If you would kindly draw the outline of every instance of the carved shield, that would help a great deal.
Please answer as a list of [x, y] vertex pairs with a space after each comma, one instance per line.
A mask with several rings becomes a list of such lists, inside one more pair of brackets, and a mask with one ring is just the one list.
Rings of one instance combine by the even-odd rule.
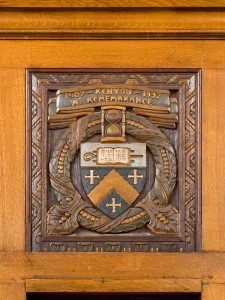
[[85, 143], [81, 145], [81, 176], [84, 189], [88, 197], [94, 205], [110, 218], [114, 219], [127, 210], [134, 202], [142, 191], [145, 184], [146, 176], [146, 145], [142, 143], [105, 144], [99, 143]]

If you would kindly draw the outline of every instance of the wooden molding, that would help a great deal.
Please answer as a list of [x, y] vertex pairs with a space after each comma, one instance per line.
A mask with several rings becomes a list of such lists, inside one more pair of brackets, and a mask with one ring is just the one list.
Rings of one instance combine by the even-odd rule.
[[[42, 253], [2, 252], [0, 254], [1, 268], [0, 281], [7, 283], [21, 282], [26, 279], [72, 279], [77, 281], [81, 279], [90, 280], [121, 280], [143, 280], [143, 289], [146, 285], [144, 280], [163, 279], [200, 279], [205, 283], [214, 283], [225, 282], [225, 276], [224, 272], [225, 262], [225, 258], [224, 253], [182, 253], [178, 254], [172, 253], [138, 253], [134, 254], [126, 253], [65, 253]], [[93, 289], [98, 285], [93, 283]]]
[[60, 9], [13, 9], [2, 9], [0, 17], [0, 39], [93, 39], [134, 39], [138, 40], [143, 39], [216, 39], [225, 39], [225, 13], [224, 9], [193, 9], [183, 9], [160, 8], [148, 9], [142, 8], [137, 10], [121, 8], [96, 9], [86, 8], [73, 9], [64, 7]]
[[192, 1], [184, 0], [129, 0], [131, 1], [123, 0], [113, 0], [115, 1], [108, 0], [102, 1], [104, 0], [82, 0], [78, 1], [70, 0], [60, 0], [62, 1], [54, 0], [47, 1], [43, 0], [19, 0], [21, 1], [13, 0], [5, 0], [7, 1], [2, 0], [0, 3], [0, 7], [15, 8], [63, 8], [67, 7], [72, 8], [118, 8], [138, 8], [161, 7], [183, 7], [187, 8], [194, 7], [225, 7], [225, 0], [219, 0], [215, 1], [211, 0], [196, 0]]
[[72, 292], [81, 293], [112, 292], [135, 293], [150, 293], [154, 292], [161, 293], [165, 292], [172, 293], [177, 293], [181, 292], [190, 293], [194, 293], [201, 292], [201, 287], [202, 287], [200, 279], [148, 279], [132, 280], [134, 279], [126, 280], [120, 280], [114, 279], [110, 280], [98, 279], [88, 279], [90, 280], [82, 279], [73, 280], [63, 279], [26, 279], [26, 292]]

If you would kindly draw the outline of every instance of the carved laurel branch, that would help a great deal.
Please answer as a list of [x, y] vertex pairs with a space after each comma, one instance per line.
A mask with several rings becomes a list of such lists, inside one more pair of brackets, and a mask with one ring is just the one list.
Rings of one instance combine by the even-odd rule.
[[93, 113], [80, 119], [71, 126], [65, 133], [57, 145], [53, 153], [49, 164], [50, 180], [56, 196], [60, 204], [55, 205], [49, 210], [47, 218], [47, 230], [49, 235], [56, 235], [69, 234], [75, 231], [79, 226], [102, 233], [112, 233], [127, 232], [143, 226], [148, 222], [148, 227], [153, 233], [163, 234], [168, 232], [173, 233], [177, 233], [178, 223], [178, 212], [176, 208], [169, 203], [170, 198], [176, 182], [176, 159], [174, 150], [164, 134], [154, 125], [148, 120], [132, 113], [126, 112], [126, 133], [132, 135], [140, 141], [145, 143], [154, 156], [156, 172], [155, 181], [153, 187], [147, 195], [137, 204], [113, 220], [104, 214], [99, 210], [83, 200], [80, 195], [71, 182], [70, 173], [70, 166], [81, 144], [88, 138], [100, 132], [101, 113]]

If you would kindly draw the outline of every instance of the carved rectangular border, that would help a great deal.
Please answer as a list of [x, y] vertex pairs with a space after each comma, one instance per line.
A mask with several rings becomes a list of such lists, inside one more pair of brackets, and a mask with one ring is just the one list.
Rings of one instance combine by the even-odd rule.
[[[201, 73], [200, 69], [91, 69], [27, 69], [27, 119], [26, 142], [26, 242], [26, 251], [72, 251], [87, 252], [104, 251], [108, 252], [112, 251], [157, 252], [186, 252], [199, 251], [201, 247], [201, 88]], [[130, 84], [135, 83], [168, 89], [177, 89], [185, 94], [183, 111], [182, 129], [185, 133], [185, 151], [184, 162], [179, 162], [180, 166], [184, 165], [184, 170], [181, 175], [185, 177], [184, 210], [180, 220], [180, 236], [159, 238], [153, 238], [148, 241], [138, 242], [134, 242], [132, 247], [128, 246], [126, 240], [124, 242], [118, 237], [118, 242], [90, 241], [74, 241], [68, 240], [63, 241], [53, 237], [52, 241], [42, 239], [42, 234], [44, 227], [44, 222], [42, 221], [45, 202], [43, 197], [46, 193], [46, 177], [45, 152], [47, 148], [47, 140], [42, 138], [47, 132], [47, 106], [46, 102], [48, 89], [54, 89], [64, 86], [88, 81], [89, 73], [94, 73], [99, 77], [103, 78], [104, 73], [116, 74], [124, 77], [124, 81], [130, 80]]]

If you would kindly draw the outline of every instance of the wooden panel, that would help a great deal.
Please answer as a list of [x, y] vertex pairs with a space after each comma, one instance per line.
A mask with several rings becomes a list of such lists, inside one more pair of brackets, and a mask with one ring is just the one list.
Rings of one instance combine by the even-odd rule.
[[51, 0], [47, 2], [44, 0], [20, 0], [22, 1], [14, 0], [8, 0], [0, 2], [0, 7], [30, 7], [34, 8], [53, 7], [51, 8], [60, 7], [67, 7], [71, 8], [72, 7], [76, 8], [81, 7], [89, 7], [93, 8], [100, 7], [127, 7], [131, 8], [131, 7], [135, 8], [142, 7], [225, 7], [225, 0], [219, 0], [215, 2], [214, 1], [202, 0], [195, 1], [181, 0], [176, 1], [172, 0], [130, 0], [129, 2], [126, 0], [113, 0], [115, 1], [107, 0], [82, 0], [78, 1], [68, 0], [63, 0], [59, 1], [55, 0]]
[[26, 298], [25, 287], [23, 283], [15, 283], [13, 284], [0, 284], [0, 299], [9, 300], [16, 300], [14, 299], [21, 300], [25, 300]]
[[[191, 41], [187, 42], [177, 41], [170, 42], [164, 41], [56, 41], [1, 41], [0, 46], [0, 52], [5, 54], [0, 59], [0, 67], [9, 68], [9, 60], [11, 68], [92, 68], [96, 67], [103, 68], [136, 68], [140, 67], [153, 68], [193, 68], [202, 66], [203, 56], [203, 41]], [[220, 55], [221, 63], [225, 65], [225, 58], [223, 62], [225, 55], [221, 48], [219, 50], [215, 42], [214, 53], [214, 61], [211, 62], [211, 67], [214, 67], [215, 61], [219, 60], [218, 55]]]
[[105, 280], [132, 280], [167, 279], [203, 279], [206, 283], [214, 282], [212, 283], [225, 282], [225, 275], [224, 271], [225, 265], [225, 255], [218, 253], [211, 253], [205, 254], [197, 253], [189, 254], [185, 253], [181, 254], [169, 253], [133, 253], [132, 255], [129, 253], [65, 253], [23, 253], [15, 252], [13, 253], [0, 253], [1, 268], [0, 281], [11, 282], [19, 281], [25, 278], [34, 279], [81, 279], [83, 278], [87, 280], [92, 279], [100, 280], [102, 277]]
[[[224, 178], [225, 155], [224, 150], [224, 115], [225, 111], [224, 100], [225, 51], [224, 41], [195, 40], [151, 41], [146, 39], [166, 39], [170, 38], [211, 39], [225, 38], [224, 10], [162, 10], [110, 11], [97, 11], [71, 10], [71, 6], [110, 7], [113, 1], [59, 1], [10, 1], [1, 1], [1, 7], [41, 7], [68, 7], [68, 10], [22, 11], [1, 11], [0, 39], [24, 39], [23, 41], [15, 40], [1, 41], [0, 48], [0, 107], [1, 129], [0, 142], [1, 147], [0, 161], [4, 163], [0, 174], [1, 190], [0, 251], [23, 251], [25, 240], [25, 137], [25, 68], [95, 68], [99, 67], [130, 68], [203, 68], [203, 74], [203, 206], [203, 250], [208, 251], [221, 251], [221, 253], [175, 254], [143, 253], [125, 254], [114, 254], [40, 253], [4, 252], [0, 253], [0, 280], [5, 283], [0, 285], [0, 294], [2, 299], [25, 299], [23, 278], [54, 279], [70, 278], [75, 286], [85, 290], [90, 281], [93, 291], [110, 291], [110, 282], [119, 291], [117, 280], [124, 280], [121, 289], [125, 291], [131, 285], [131, 281], [143, 290], [150, 289], [147, 283], [154, 283], [154, 289], [166, 286], [167, 289], [180, 288], [183, 282], [186, 289], [199, 289], [199, 279], [208, 284], [203, 285], [203, 300], [216, 300], [223, 299], [225, 295], [225, 267], [225, 237], [223, 222], [225, 212], [223, 201], [225, 193]], [[153, 0], [130, 1], [116, 0], [114, 6], [121, 7], [131, 6], [136, 7], [156, 6], [173, 7], [181, 6], [186, 7], [190, 5], [189, 1]], [[193, 7], [225, 7], [225, 1], [215, 1], [199, 0], [191, 2]], [[24, 40], [28, 38], [33, 39], [89, 39], [119, 39], [115, 41], [111, 40], [86, 41], [76, 40], [39, 41]], [[34, 281], [29, 281], [29, 288], [34, 290]], [[55, 289], [57, 285], [51, 284], [51, 290]], [[81, 285], [80, 278], [86, 278]], [[72, 290], [72, 284], [65, 287]], [[41, 281], [39, 288], [44, 288]]]
[[0, 186], [1, 194], [0, 209], [1, 213], [0, 224], [0, 251], [10, 251], [15, 250], [19, 251], [24, 249], [25, 229], [24, 223], [25, 219], [25, 196], [24, 192], [25, 176], [25, 134], [24, 130], [25, 116], [25, 90], [24, 81], [25, 71], [20, 69], [0, 69], [0, 97], [1, 101], [0, 110], [0, 133], [0, 143], [1, 147], [0, 156], [0, 161], [3, 162], [0, 175]]
[[201, 299], [204, 300], [220, 300], [225, 299], [225, 284], [205, 284], [207, 285], [203, 285], [203, 290]]
[[221, 69], [224, 68], [224, 49], [225, 45], [223, 41], [216, 41], [215, 43], [212, 41], [211, 41], [207, 40], [209, 41], [204, 41], [202, 45], [202, 65], [203, 71], [209, 68], [217, 69]]
[[141, 280], [106, 280], [102, 279], [96, 280], [54, 280], [31, 280], [27, 279], [26, 282], [26, 292], [79, 292], [83, 293], [108, 292], [145, 293], [158, 292], [156, 293], [165, 292], [177, 293], [180, 292], [201, 292], [201, 280], [181, 279], [182, 280], [170, 279], [163, 279]]
[[202, 191], [203, 217], [203, 249], [208, 250], [225, 251], [225, 233], [224, 228], [225, 208], [222, 199], [225, 199], [224, 177], [225, 155], [225, 149], [224, 145], [225, 137], [225, 124], [224, 120], [225, 110], [224, 100], [225, 96], [225, 91], [224, 89], [225, 81], [224, 77], [225, 71], [224, 69], [217, 70], [211, 69], [203, 72], [203, 88], [202, 135], [202, 169], [203, 187]]
[[[14, 250], [19, 251], [24, 249], [24, 197], [25, 193], [24, 172], [25, 147], [24, 142], [25, 120], [25, 67], [163, 67], [208, 67], [203, 69], [203, 208], [203, 250], [225, 250], [225, 234], [223, 228], [224, 207], [221, 200], [224, 198], [225, 188], [222, 180], [216, 180], [223, 177], [224, 153], [223, 141], [224, 129], [224, 106], [221, 102], [224, 96], [224, 74], [225, 60], [224, 44], [220, 41], [184, 41], [175, 41], [171, 42], [163, 41], [116, 41], [112, 42], [106, 41], [67, 41], [22, 41], [1, 41], [0, 52], [5, 54], [0, 58], [0, 78], [1, 114], [1, 143], [2, 149], [0, 158], [6, 162], [0, 177], [2, 197], [1, 210], [5, 212], [0, 222], [1, 230], [0, 249], [6, 251]], [[68, 55], [63, 55], [66, 48]], [[53, 57], [58, 57], [54, 61]], [[194, 53], [193, 57], [190, 52]]]
[[[175, 41], [171, 42], [161, 41], [134, 41], [130, 42], [126, 41], [98, 41], [92, 42], [54, 41], [2, 41], [0, 47], [3, 54], [1, 58], [0, 88], [1, 104], [1, 144], [2, 148], [1, 155], [1, 160], [6, 162], [1, 175], [1, 191], [2, 195], [1, 208], [2, 213], [1, 222], [1, 251], [20, 251], [24, 249], [24, 197], [25, 193], [24, 174], [24, 157], [25, 147], [24, 142], [25, 120], [25, 72], [23, 68], [28, 67], [158, 67], [182, 67], [186, 66], [193, 67], [208, 67], [203, 69], [203, 250], [225, 250], [223, 224], [224, 209], [221, 199], [224, 199], [225, 188], [222, 180], [216, 178], [223, 178], [224, 154], [223, 140], [224, 130], [224, 107], [218, 99], [224, 99], [224, 69], [219, 70], [218, 68], [224, 68], [224, 44], [220, 41], [184, 41]], [[177, 276], [190, 276], [184, 271], [180, 273], [175, 272]], [[203, 266], [198, 273], [199, 279], [204, 271]], [[188, 271], [194, 264], [195, 260], [187, 267]], [[196, 275], [196, 270], [191, 269], [192, 274]], [[204, 261], [208, 268], [210, 261]], [[41, 273], [45, 277], [46, 268]], [[68, 55], [63, 55], [66, 48]], [[14, 261], [13, 257], [9, 256], [8, 259]], [[9, 106], [10, 100], [14, 104]], [[40, 274], [40, 265], [37, 274]], [[31, 274], [36, 273], [34, 268]], [[10, 273], [14, 274], [12, 267]], [[56, 260], [57, 253], [55, 257], [52, 263]], [[164, 260], [165, 266], [168, 261]], [[67, 264], [71, 265], [68, 259]], [[54, 61], [53, 57], [58, 57]], [[53, 273], [48, 273], [54, 277]], [[28, 274], [24, 271], [23, 275]], [[190, 52], [194, 53], [193, 57]]]
[[225, 68], [225, 58], [224, 43], [221, 41], [56, 41], [1, 41], [0, 46], [0, 52], [5, 54], [0, 59], [0, 67], [3, 68], [86, 68], [111, 68], [182, 68], [199, 68], [204, 67], [203, 74], [209, 68]]

